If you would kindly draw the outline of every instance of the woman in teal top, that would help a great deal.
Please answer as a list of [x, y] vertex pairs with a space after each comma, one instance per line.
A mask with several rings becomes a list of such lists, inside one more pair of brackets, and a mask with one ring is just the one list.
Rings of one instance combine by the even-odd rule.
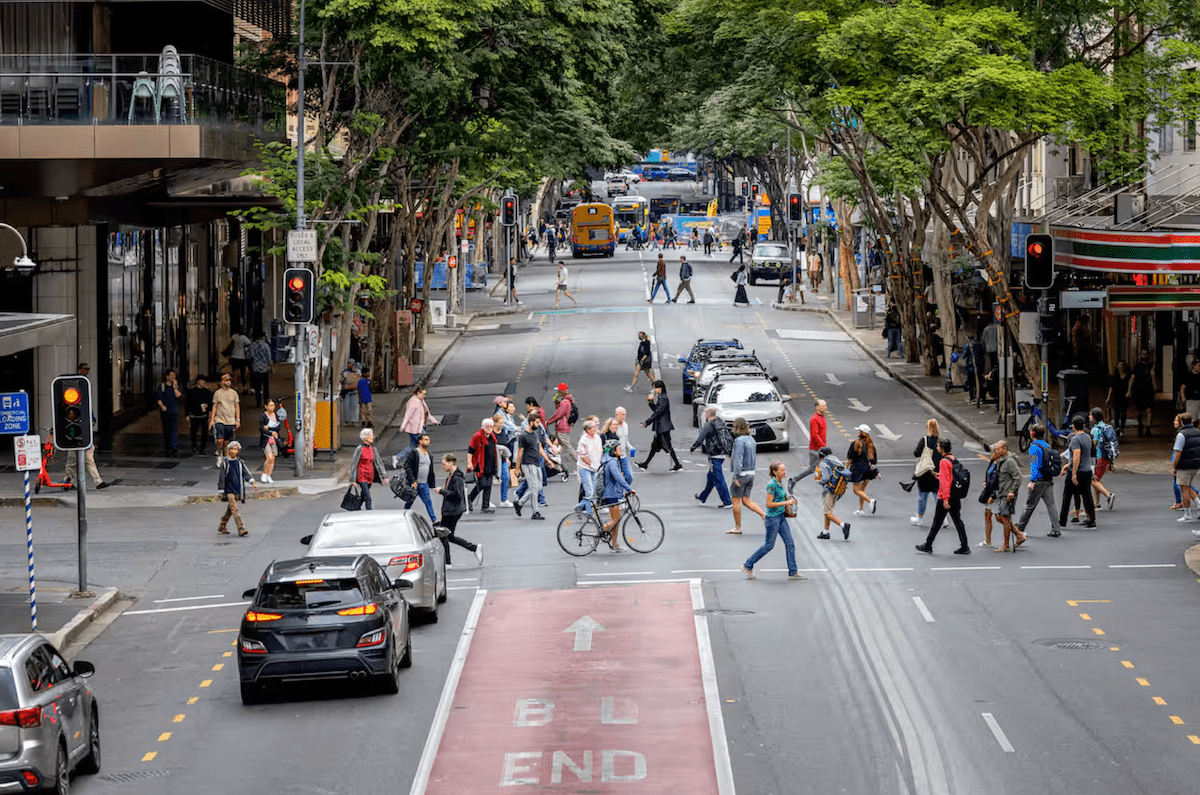
[[785, 464], [777, 461], [770, 465], [770, 480], [767, 486], [767, 495], [765, 517], [766, 537], [764, 543], [745, 563], [742, 568], [748, 579], [757, 579], [752, 567], [763, 557], [774, 548], [777, 536], [783, 538], [787, 561], [789, 579], [807, 579], [798, 572], [793, 538], [785, 513], [787, 507], [796, 505], [796, 499], [788, 496], [784, 483], [787, 474]]

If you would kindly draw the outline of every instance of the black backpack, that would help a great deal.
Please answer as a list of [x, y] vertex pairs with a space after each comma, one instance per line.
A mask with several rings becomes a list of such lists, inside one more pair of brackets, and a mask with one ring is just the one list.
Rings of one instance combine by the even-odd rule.
[[968, 495], [970, 487], [970, 472], [956, 458], [952, 462], [952, 481], [950, 487], [950, 497], [954, 499], [963, 499]]
[[579, 412], [576, 404], [574, 400], [572, 400], [569, 414], [567, 419], [569, 425], [573, 426], [579, 420]]
[[1051, 447], [1048, 443], [1044, 443], [1042, 460], [1041, 473], [1043, 480], [1050, 480], [1058, 476], [1062, 473], [1063, 461], [1059, 452]]

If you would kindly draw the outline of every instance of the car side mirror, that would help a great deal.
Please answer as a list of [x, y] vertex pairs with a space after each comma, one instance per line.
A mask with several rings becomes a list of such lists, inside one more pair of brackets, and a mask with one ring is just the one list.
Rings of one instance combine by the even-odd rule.
[[304, 536], [300, 539], [300, 543], [307, 546], [311, 543], [313, 536], [312, 534]]
[[397, 579], [392, 583], [392, 587], [397, 590], [403, 590], [412, 589], [414, 586], [411, 581], [403, 579]]
[[87, 678], [91, 676], [95, 673], [95, 667], [92, 663], [85, 661], [76, 661], [73, 670], [74, 675], [83, 678]]
[[251, 599], [255, 596], [256, 588], [248, 589], [242, 593], [242, 599]]
[[792, 395], [788, 394], [786, 394], [781, 396], [781, 401], [784, 402], [789, 402], [793, 399]]
[[687, 363], [687, 359], [683, 358], [679, 358], [678, 361], [680, 363], [686, 364]]
[[450, 533], [449, 529], [441, 525], [435, 525], [434, 528], [435, 535], [440, 539], [449, 537]]
[[771, 375], [770, 379], [772, 382], [776, 382], [779, 380], [778, 376]]

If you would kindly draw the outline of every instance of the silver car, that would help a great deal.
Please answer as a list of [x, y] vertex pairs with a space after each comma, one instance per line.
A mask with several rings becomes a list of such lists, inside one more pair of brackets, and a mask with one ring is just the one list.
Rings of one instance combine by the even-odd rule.
[[73, 668], [44, 637], [34, 634], [0, 634], [0, 793], [48, 790], [64, 794], [68, 792], [71, 772], [98, 773], [101, 761], [98, 707], [96, 697], [85, 680], [96, 671], [92, 664], [78, 660]]
[[749, 424], [752, 435], [759, 447], [773, 446], [783, 450], [789, 449], [788, 421], [783, 402], [790, 400], [790, 396], [780, 394], [769, 377], [761, 373], [747, 374], [728, 374], [719, 376], [707, 390], [702, 410], [711, 407], [716, 409], [716, 418], [730, 425], [738, 417], [744, 418]]
[[412, 608], [422, 611], [430, 623], [438, 620], [438, 604], [446, 601], [447, 595], [445, 551], [440, 535], [448, 532], [442, 527], [435, 529], [426, 515], [415, 510], [373, 510], [368, 511], [331, 513], [323, 519], [316, 533], [301, 539], [308, 547], [304, 557], [368, 554], [385, 569], [389, 582], [404, 578], [414, 584], [404, 595]]

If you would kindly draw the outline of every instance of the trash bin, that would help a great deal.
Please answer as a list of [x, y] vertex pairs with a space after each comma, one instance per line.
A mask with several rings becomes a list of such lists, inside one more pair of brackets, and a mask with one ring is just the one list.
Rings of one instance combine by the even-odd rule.
[[873, 297], [869, 288], [855, 290], [852, 299], [852, 309], [855, 328], [874, 328]]
[[1078, 414], [1085, 414], [1089, 411], [1088, 400], [1088, 372], [1078, 369], [1065, 369], [1058, 372], [1059, 392], [1058, 410], [1056, 420], [1061, 418], [1062, 424], [1058, 426], [1063, 429], [1069, 425], [1071, 416]]

